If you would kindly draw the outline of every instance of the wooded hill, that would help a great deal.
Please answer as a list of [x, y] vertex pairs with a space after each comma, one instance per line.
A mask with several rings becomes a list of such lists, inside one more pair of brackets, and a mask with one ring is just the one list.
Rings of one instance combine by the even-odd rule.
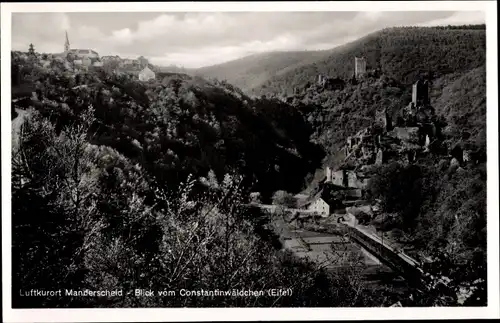
[[[402, 37], [397, 38], [403, 50], [394, 50], [392, 55], [386, 54], [385, 62], [393, 62], [382, 67], [378, 74], [370, 75], [356, 81], [347, 80], [342, 88], [334, 89], [317, 85], [312, 78], [307, 86], [300, 87], [298, 93], [286, 99], [302, 111], [315, 130], [312, 138], [323, 146], [328, 156], [324, 164], [336, 168], [345, 162], [341, 149], [346, 144], [346, 138], [374, 124], [376, 112], [386, 108], [394, 121], [398, 112], [410, 103], [413, 81], [422, 78], [430, 81], [430, 104], [435, 110], [443, 127], [442, 144], [450, 148], [444, 153], [433, 152], [407, 165], [402, 159], [378, 166], [367, 190], [368, 199], [383, 201], [385, 213], [396, 215], [389, 221], [383, 217], [372, 219], [374, 225], [391, 235], [397, 241], [407, 245], [416, 254], [420, 252], [437, 258], [442, 257], [448, 261], [438, 272], [459, 282], [482, 282], [477, 297], [470, 299], [477, 304], [485, 304], [486, 254], [486, 67], [484, 29], [402, 28], [384, 31], [393, 34], [398, 31], [419, 40], [424, 47], [414, 46]], [[452, 165], [453, 147], [460, 147], [474, 155], [471, 162]], [[376, 45], [377, 38], [369, 37], [356, 43]], [[346, 66], [339, 64], [347, 77], [354, 65]], [[384, 60], [366, 55], [370, 68], [370, 61]], [[318, 171], [316, 180], [324, 179], [324, 172]], [[360, 56], [360, 52], [351, 51], [352, 56]], [[345, 53], [344, 57], [346, 64], [350, 58]], [[307, 68], [298, 69], [308, 75]], [[434, 40], [424, 42], [426, 37]], [[427, 43], [435, 45], [424, 48]]]
[[225, 80], [251, 94], [251, 89], [260, 87], [269, 80], [278, 75], [283, 75], [303, 65], [308, 64], [328, 55], [330, 51], [292, 51], [288, 52], [272, 52], [252, 55], [225, 63], [215, 65], [192, 70], [189, 72], [200, 76]]
[[367, 70], [378, 69], [384, 74], [395, 79], [404, 84], [411, 84], [421, 75], [432, 73], [435, 78], [451, 73], [469, 70], [481, 66], [485, 59], [485, 25], [472, 25], [470, 26], [414, 27], [397, 27], [380, 30], [352, 42], [327, 51], [315, 52], [282, 52], [256, 55], [198, 70], [202, 75], [221, 78], [241, 88], [248, 93], [258, 95], [274, 95], [291, 94], [294, 87], [303, 87], [309, 82], [314, 82], [319, 74], [346, 79], [351, 78], [354, 72], [354, 57], [367, 57]]
[[[98, 129], [93, 142], [113, 147], [135, 161], [147, 166], [154, 175], [173, 188], [190, 173], [196, 176], [203, 176], [212, 169], [219, 178], [231, 170], [236, 170], [244, 175], [254, 189], [272, 192], [281, 187], [296, 191], [303, 189], [305, 175], [319, 166], [323, 151], [308, 140], [312, 130], [299, 111], [277, 99], [252, 99], [230, 84], [223, 82], [210, 82], [200, 78], [181, 74], [163, 73], [162, 79], [145, 84], [125, 77], [119, 77], [102, 73], [82, 73], [70, 78], [55, 68], [51, 71], [35, 70], [36, 77], [42, 83], [37, 90], [40, 101], [34, 102], [37, 109], [55, 122], [58, 129], [73, 122], [80, 111], [90, 105], [94, 107], [97, 120], [94, 126]], [[24, 105], [32, 105], [31, 101], [25, 101]]]
[[[56, 307], [251, 306], [343, 305], [345, 298], [361, 307], [371, 300], [355, 296], [354, 288], [331, 282], [325, 272], [296, 261], [269, 243], [276, 237], [265, 226], [258, 210], [249, 210], [246, 206], [248, 190], [273, 191], [277, 189], [301, 190], [306, 173], [317, 168], [324, 154], [320, 148], [308, 140], [312, 130], [298, 110], [278, 100], [252, 100], [231, 85], [172, 73], [146, 83], [124, 75], [108, 74], [103, 70], [71, 70], [54, 60], [49, 68], [43, 67], [36, 57], [22, 58], [13, 53], [12, 64], [25, 67], [12, 69], [12, 82], [16, 99], [11, 103], [14, 109], [25, 110], [26, 121], [14, 120], [13, 127], [20, 135], [13, 149], [12, 166], [13, 305], [17, 308]], [[137, 297], [127, 291], [138, 288], [188, 290], [244, 289], [252, 284], [257, 289], [285, 286], [287, 281], [293, 281], [297, 297], [285, 297], [278, 305], [273, 297], [246, 298], [162, 297]], [[23, 288], [45, 290], [69, 289], [78, 290], [124, 290], [123, 297], [21, 297], [18, 291]], [[338, 301], [338, 290], [345, 295]], [[354, 298], [344, 297], [352, 291]], [[339, 282], [349, 281], [341, 276]]]

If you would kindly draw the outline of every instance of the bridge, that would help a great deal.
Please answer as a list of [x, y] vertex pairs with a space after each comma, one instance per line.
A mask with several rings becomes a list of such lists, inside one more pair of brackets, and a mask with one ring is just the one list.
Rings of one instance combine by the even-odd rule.
[[424, 271], [420, 267], [420, 263], [403, 252], [391, 246], [386, 242], [384, 243], [383, 238], [378, 237], [377, 235], [357, 227], [353, 222], [342, 222], [347, 231], [350, 238], [375, 256], [390, 267], [399, 272], [410, 283], [419, 287], [425, 285], [424, 279], [425, 275]]

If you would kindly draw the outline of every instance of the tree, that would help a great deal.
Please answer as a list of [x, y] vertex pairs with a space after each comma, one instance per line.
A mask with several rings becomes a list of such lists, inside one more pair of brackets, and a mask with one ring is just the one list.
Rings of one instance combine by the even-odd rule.
[[31, 42], [29, 46], [29, 50], [28, 52], [30, 56], [34, 56], [36, 55], [35, 53], [34, 46]]
[[252, 192], [250, 195], [250, 199], [252, 203], [262, 203], [262, 200], [260, 192]]
[[[85, 269], [83, 263], [83, 256], [90, 242], [88, 233], [93, 227], [89, 217], [94, 211], [93, 197], [96, 193], [94, 182], [95, 178], [86, 176], [92, 166], [92, 159], [88, 152], [87, 130], [92, 120], [92, 108], [88, 113], [84, 113], [80, 124], [57, 135], [53, 125], [36, 112], [32, 113], [21, 127], [19, 146], [13, 153], [13, 262], [16, 274], [13, 278], [13, 285], [17, 288], [49, 288], [53, 289], [70, 287], [75, 288], [83, 287]], [[55, 304], [66, 305], [73, 301], [63, 296], [50, 299], [33, 298], [27, 302], [35, 306]], [[19, 299], [18, 292], [13, 303], [25, 302], [26, 298]]]

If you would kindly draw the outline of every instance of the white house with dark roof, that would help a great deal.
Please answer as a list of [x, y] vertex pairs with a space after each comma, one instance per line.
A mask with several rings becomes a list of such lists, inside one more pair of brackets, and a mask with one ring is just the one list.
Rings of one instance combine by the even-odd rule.
[[314, 213], [318, 214], [324, 217], [328, 217], [330, 214], [330, 206], [321, 196], [321, 192], [311, 198], [301, 203], [299, 203], [299, 207], [308, 211]]
[[156, 75], [147, 65], [145, 68], [140, 71], [138, 76], [140, 81], [148, 81], [155, 78], [156, 76]]

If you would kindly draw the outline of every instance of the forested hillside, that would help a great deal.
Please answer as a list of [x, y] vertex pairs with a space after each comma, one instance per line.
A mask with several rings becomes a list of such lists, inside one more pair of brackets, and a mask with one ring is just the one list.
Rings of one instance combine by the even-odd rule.
[[[312, 130], [298, 110], [278, 100], [251, 99], [227, 83], [211, 83], [199, 78], [173, 74], [156, 83], [145, 84], [123, 77], [112, 76], [101, 73], [82, 73], [70, 78], [62, 74], [37, 70], [39, 100], [36, 105], [43, 116], [50, 117], [58, 130], [70, 124], [89, 106], [94, 106], [96, 121], [93, 125], [96, 132], [92, 142], [114, 148], [133, 160], [147, 167], [157, 178], [174, 187], [190, 173], [197, 176], [205, 175], [212, 169], [219, 178], [232, 169], [239, 170], [252, 184], [252, 188], [271, 192], [283, 185], [295, 191], [302, 189], [305, 175], [319, 165], [323, 152], [308, 141]], [[25, 107], [32, 101], [24, 101]], [[51, 102], [49, 106], [43, 102]]]
[[[13, 64], [23, 64], [23, 69], [13, 68], [13, 88], [23, 87], [23, 91], [15, 90], [13, 109], [25, 110], [24, 119], [13, 122], [13, 130], [17, 135], [13, 148], [12, 169], [13, 307], [161, 306], [284, 306], [344, 304], [335, 294], [342, 284], [311, 265], [297, 262], [268, 243], [274, 237], [266, 230], [258, 211], [245, 208], [249, 190], [302, 189], [305, 174], [317, 167], [324, 153], [308, 140], [312, 131], [298, 111], [283, 102], [267, 100], [251, 100], [229, 84], [207, 82], [202, 79], [170, 75], [161, 80], [143, 83], [125, 76], [112, 75], [99, 71], [66, 71], [54, 61], [50, 69], [42, 67], [33, 59], [24, 60], [14, 55]], [[240, 290], [252, 286], [257, 290], [288, 285], [291, 279], [296, 298], [230, 298], [135, 297], [133, 293], [117, 297], [21, 297], [19, 290], [100, 290], [171, 289]], [[362, 305], [376, 300], [356, 297], [347, 301]], [[342, 290], [351, 294], [351, 286], [344, 286]], [[36, 93], [23, 98], [30, 88]]]
[[[390, 161], [371, 165], [370, 182], [363, 190], [363, 202], [377, 204], [384, 216], [370, 219], [371, 223], [389, 234], [390, 238], [435, 261], [433, 271], [459, 282], [484, 284], [471, 305], [484, 305], [486, 270], [486, 81], [484, 25], [452, 27], [406, 27], [385, 29], [328, 52], [298, 52], [262, 54], [196, 71], [221, 81], [167, 71], [146, 82], [100, 69], [72, 69], [55, 60], [45, 67], [35, 55], [12, 54], [13, 140], [12, 165], [13, 307], [62, 307], [255, 306], [385, 306], [398, 300], [364, 288], [355, 270], [332, 274], [308, 262], [297, 262], [289, 253], [276, 250], [279, 244], [260, 210], [248, 207], [250, 191], [262, 192], [265, 201], [277, 189], [295, 193], [305, 188], [313, 173], [327, 165], [336, 170], [344, 167], [357, 170], [358, 166], [346, 165], [343, 148], [348, 137], [372, 126], [383, 108], [393, 121], [412, 100], [412, 83], [420, 78], [430, 82], [430, 105], [434, 109], [435, 143], [411, 162], [397, 155]], [[115, 297], [106, 299], [79, 297], [19, 297], [19, 289], [131, 290], [138, 289], [232, 290], [280, 288], [292, 282], [294, 291], [292, 297], [228, 298]], [[378, 70], [358, 80], [352, 79], [355, 56], [366, 56], [368, 70]], [[316, 84], [318, 73], [338, 78], [338, 87]], [[411, 297], [412, 305], [426, 301]], [[432, 305], [437, 295], [426, 295]]]
[[[249, 93], [259, 95], [280, 95], [284, 93], [291, 94], [294, 87], [303, 87], [309, 82], [314, 82], [320, 73], [325, 75], [347, 79], [351, 78], [354, 72], [354, 57], [367, 57], [367, 70], [378, 69], [387, 76], [395, 79], [404, 84], [409, 84], [415, 81], [420, 76], [432, 73], [435, 79], [450, 73], [469, 70], [481, 66], [485, 59], [485, 25], [475, 26], [432, 27], [404, 27], [390, 28], [379, 31], [342, 46], [332, 49], [325, 55], [308, 64], [285, 70], [281, 73], [275, 72], [283, 69], [282, 65], [273, 65], [263, 64], [263, 72], [255, 73], [247, 69], [251, 64], [244, 63], [244, 59], [240, 60], [243, 65], [235, 64], [239, 69], [231, 69], [233, 75], [249, 79], [245, 84], [252, 84], [252, 78], [258, 79], [255, 75], [265, 75], [265, 71], [269, 72], [270, 78], [260, 86], [255, 86]], [[294, 57], [285, 52], [275, 56], [277, 62], [287, 62]], [[237, 84], [234, 78], [227, 77], [228, 81]], [[223, 66], [232, 66], [233, 62], [229, 62]], [[254, 83], [262, 83], [261, 79]]]
[[292, 51], [288, 52], [274, 52], [251, 55], [246, 57], [225, 63], [201, 68], [191, 71], [193, 73], [205, 77], [216, 78], [220, 80], [224, 80], [236, 86], [249, 93], [251, 89], [259, 87], [273, 77], [284, 74], [301, 66], [317, 60], [329, 54], [328, 51]]
[[[425, 255], [439, 260], [438, 273], [464, 284], [478, 284], [477, 297], [470, 299], [471, 304], [481, 305], [485, 303], [486, 259], [486, 69], [484, 58], [469, 69], [463, 67], [436, 78], [425, 76], [430, 82], [430, 104], [436, 112], [435, 126], [442, 129], [442, 137], [435, 142], [440, 144], [408, 165], [403, 158], [380, 165], [372, 165], [372, 173], [365, 197], [372, 202], [381, 201], [384, 215], [373, 219], [371, 223], [410, 250], [413, 255]], [[391, 120], [396, 121], [401, 110], [411, 102], [411, 86], [383, 74], [379, 76], [372, 75], [353, 83], [347, 83], [343, 89], [333, 90], [314, 84], [288, 99], [304, 113], [314, 129], [313, 140], [322, 145], [327, 153], [326, 165], [334, 168], [349, 167], [345, 162], [343, 148], [346, 144], [346, 139], [364, 129], [372, 127], [376, 122], [376, 112], [386, 109]], [[320, 180], [323, 176], [316, 176], [316, 180]], [[461, 154], [467, 150], [467, 156]]]
[[471, 70], [466, 73], [456, 75], [452, 80], [439, 79], [434, 82], [434, 88], [436, 92], [440, 90], [439, 87], [444, 86], [441, 91], [440, 95], [436, 93], [434, 104], [437, 112], [445, 116], [448, 124], [447, 131], [450, 137], [458, 141], [463, 141], [464, 147], [481, 147], [486, 152], [486, 67], [484, 65]]

